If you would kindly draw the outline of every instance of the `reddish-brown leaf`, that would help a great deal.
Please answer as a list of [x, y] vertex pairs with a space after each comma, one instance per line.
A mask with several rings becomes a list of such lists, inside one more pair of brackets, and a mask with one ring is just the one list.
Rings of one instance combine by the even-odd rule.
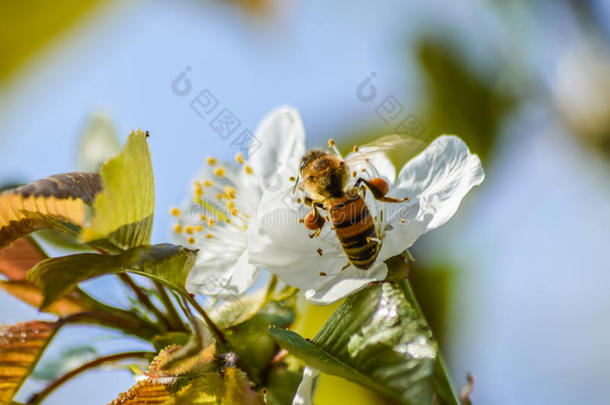
[[34, 368], [40, 357], [56, 330], [56, 324], [47, 322], [35, 321], [31, 321], [22, 323], [0, 327], [0, 404], [9, 403], [17, 392], [26, 378], [27, 378]]
[[122, 393], [113, 401], [108, 405], [159, 405], [164, 403], [171, 399], [170, 391], [167, 386], [162, 384], [153, 382], [149, 380], [145, 380], [140, 382], [131, 388], [128, 392]]
[[100, 176], [94, 173], [67, 173], [48, 177], [0, 194], [0, 249], [17, 239], [37, 230], [48, 228], [56, 229], [76, 234], [84, 224], [85, 206], [92, 203], [95, 196], [102, 188]]
[[[0, 281], [0, 288], [13, 296], [30, 305], [36, 308], [40, 308], [44, 298], [41, 290], [37, 286], [30, 282], [23, 280], [9, 280], [5, 281]], [[63, 317], [76, 313], [90, 310], [91, 308], [75, 296], [69, 294], [60, 299], [52, 304], [47, 308], [45, 308], [45, 312], [51, 313]]]
[[46, 254], [32, 238], [28, 236], [17, 240], [8, 246], [0, 250], [0, 274], [4, 275], [11, 280], [26, 280], [27, 271], [32, 268], [41, 261], [47, 258]]

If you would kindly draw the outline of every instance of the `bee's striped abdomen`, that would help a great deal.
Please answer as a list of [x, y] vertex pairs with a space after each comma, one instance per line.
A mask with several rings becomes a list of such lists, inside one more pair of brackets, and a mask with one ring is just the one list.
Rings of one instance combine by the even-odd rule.
[[362, 269], [366, 269], [370, 267], [376, 259], [380, 249], [380, 245], [377, 240], [377, 235], [373, 219], [364, 201], [359, 194], [355, 194], [329, 199], [328, 204], [331, 220], [335, 228], [335, 231], [350, 262], [355, 266]]

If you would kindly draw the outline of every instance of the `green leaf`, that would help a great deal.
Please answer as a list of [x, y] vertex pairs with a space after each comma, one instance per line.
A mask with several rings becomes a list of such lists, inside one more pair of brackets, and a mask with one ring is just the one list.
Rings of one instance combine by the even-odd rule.
[[129, 272], [141, 275], [157, 280], [174, 289], [184, 293], [186, 279], [195, 261], [197, 251], [170, 244], [160, 244], [133, 248], [117, 255], [105, 255], [90, 253], [75, 254], [46, 260], [34, 267], [28, 274], [28, 279], [42, 289], [44, 297], [41, 309], [45, 308], [69, 292], [80, 282], [91, 278], [114, 273]]
[[151, 342], [156, 350], [160, 351], [168, 346], [175, 345], [184, 346], [189, 340], [189, 334], [182, 332], [169, 332], [162, 335], [158, 335], [152, 338]]
[[265, 405], [265, 401], [261, 395], [252, 390], [250, 382], [245, 373], [234, 367], [226, 369], [224, 376], [214, 373], [207, 373], [193, 380], [190, 384], [185, 387], [171, 400], [165, 403], [167, 405], [188, 405], [192, 404], [219, 405]]
[[[253, 381], [258, 384], [262, 383], [269, 364], [279, 351], [279, 347], [272, 337], [267, 333], [267, 329], [271, 326], [285, 327], [291, 324], [295, 318], [294, 310], [286, 304], [278, 302], [267, 302], [252, 318], [227, 328], [227, 337], [231, 350], [237, 354], [238, 366], [245, 370]], [[235, 300], [235, 305], [243, 300]], [[251, 349], [256, 346], [256, 350]]]
[[302, 373], [299, 373], [287, 370], [286, 365], [280, 364], [275, 366], [270, 370], [266, 379], [265, 387], [267, 391], [266, 401], [268, 405], [287, 405], [292, 404], [293, 398], [302, 379]]
[[245, 370], [255, 383], [261, 383], [266, 369], [279, 350], [279, 347], [272, 337], [266, 332], [269, 325], [259, 314], [251, 319], [238, 325], [229, 328], [226, 335], [231, 350], [236, 353], [238, 361], [237, 365]]
[[67, 173], [48, 177], [0, 194], [0, 248], [32, 232], [43, 229], [52, 229], [73, 235], [78, 233], [85, 222], [85, 207], [93, 202], [94, 197], [101, 189], [101, 179], [96, 173], [76, 173]]
[[161, 376], [183, 376], [195, 373], [200, 373], [211, 370], [214, 365], [213, 361], [216, 351], [216, 346], [210, 332], [205, 324], [197, 318], [192, 318], [193, 333], [186, 344], [182, 346], [175, 345], [165, 348], [152, 363], [149, 374], [155, 374]]
[[154, 206], [154, 183], [151, 159], [146, 134], [139, 130], [131, 133], [124, 148], [121, 153], [107, 162], [102, 166], [100, 174], [103, 186], [103, 190], [96, 197], [93, 205], [94, 216], [89, 226], [83, 229], [80, 236], [81, 241], [99, 245], [107, 240], [113, 245], [121, 249], [127, 249], [149, 243], [151, 237]]
[[57, 329], [56, 324], [52, 323], [37, 321], [31, 321], [9, 326], [4, 326], [0, 327], [0, 403], [5, 404], [10, 402], [17, 392], [25, 380], [30, 374], [34, 368], [44, 350], [54, 335]]
[[404, 404], [432, 404], [435, 394], [444, 403], [455, 403], [453, 398], [435, 388], [435, 363], [437, 359], [437, 346], [426, 322], [409, 292], [401, 288], [399, 284], [386, 282], [373, 285], [349, 297], [331, 316], [314, 339], [308, 341], [294, 332], [273, 327], [269, 332], [282, 347], [303, 360], [309, 365], [326, 373], [342, 377], [357, 383]]

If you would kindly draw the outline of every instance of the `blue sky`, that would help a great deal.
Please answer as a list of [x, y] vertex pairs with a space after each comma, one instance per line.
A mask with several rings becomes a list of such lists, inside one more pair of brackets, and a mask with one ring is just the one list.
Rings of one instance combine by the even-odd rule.
[[[169, 241], [169, 207], [182, 201], [189, 181], [209, 155], [231, 160], [237, 150], [210, 130], [209, 123], [190, 110], [188, 97], [181, 98], [171, 92], [171, 81], [188, 65], [194, 91], [208, 89], [240, 119], [244, 128], [255, 129], [259, 120], [276, 105], [291, 104], [302, 112], [310, 146], [323, 143], [327, 138], [381, 124], [372, 107], [355, 96], [358, 84], [373, 71], [381, 93], [394, 95], [409, 109], [416, 109], [420, 79], [406, 55], [409, 38], [419, 29], [445, 24], [454, 26], [474, 64], [486, 67], [490, 62], [484, 48], [507, 35], [488, 9], [452, 6], [441, 2], [292, 2], [281, 7], [275, 20], [250, 21], [238, 10], [215, 3], [185, 2], [174, 4], [167, 2], [136, 2], [106, 7], [47, 48], [4, 90], [0, 105], [0, 181], [29, 180], [75, 169], [78, 137], [90, 113], [103, 111], [112, 117], [124, 139], [131, 128], [149, 129], [156, 188], [154, 242]], [[494, 166], [487, 168], [487, 180], [466, 202], [460, 214], [445, 227], [424, 238], [430, 254], [421, 260], [458, 263], [462, 273], [460, 291], [453, 305], [455, 324], [448, 364], [458, 382], [467, 370], [476, 375], [475, 403], [593, 403], [610, 395], [606, 378], [610, 361], [610, 331], [605, 321], [610, 305], [606, 292], [610, 279], [604, 253], [610, 242], [610, 168], [575, 142], [545, 107], [534, 105], [517, 112], [503, 129], [501, 146]], [[125, 373], [96, 372], [83, 377], [49, 397], [49, 404], [103, 403], [132, 384]], [[12, 299], [0, 295], [0, 323], [35, 318], [39, 314]], [[541, 72], [552, 71], [553, 53], [561, 51], [559, 47], [532, 64]], [[70, 342], [92, 334], [85, 327], [64, 333]], [[101, 341], [102, 351], [113, 352], [122, 341]], [[110, 283], [101, 283], [101, 294], [113, 294]], [[522, 35], [537, 30], [525, 20]], [[60, 349], [52, 347], [49, 356]]]

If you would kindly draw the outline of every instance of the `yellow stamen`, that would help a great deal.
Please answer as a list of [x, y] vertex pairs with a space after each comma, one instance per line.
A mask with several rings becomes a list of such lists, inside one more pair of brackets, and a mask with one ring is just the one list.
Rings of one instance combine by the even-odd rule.
[[193, 234], [194, 228], [193, 226], [186, 226], [184, 229], [185, 233], [190, 235]]
[[236, 208], [235, 208], [231, 210], [231, 214], [234, 216], [238, 215], [239, 214], [239, 210]]
[[170, 214], [175, 217], [179, 217], [181, 213], [180, 209], [176, 207], [172, 207], [170, 210]]
[[225, 169], [223, 167], [219, 167], [214, 170], [214, 174], [219, 177], [223, 177], [225, 173]]
[[195, 241], [194, 237], [190, 236], [192, 237], [190, 237], [187, 239], [188, 243], [192, 245], [193, 243], [194, 245]]
[[211, 228], [213, 227], [216, 222], [213, 218], [209, 218], [208, 222], [208, 226]]
[[357, 153], [358, 151], [358, 147], [359, 146], [355, 145], [353, 147], [353, 152]]
[[195, 231], [197, 232], [201, 232], [204, 228], [204, 226], [202, 225], [197, 225], [199, 226], [195, 227]]
[[331, 148], [335, 145], [335, 143], [334, 139], [329, 139], [328, 142], [328, 147]]
[[240, 164], [244, 164], [245, 163], [242, 153], [237, 153], [235, 157], [236, 161]]
[[355, 178], [357, 174], [358, 173], [354, 170], [353, 172], [352, 170], [352, 177], [354, 177]]
[[216, 196], [216, 197], [218, 200], [222, 200], [223, 196], [223, 195], [222, 193], [218, 193]]
[[295, 177], [291, 176], [289, 177], [289, 181], [294, 182], [295, 181]]
[[227, 207], [229, 210], [233, 210], [231, 209], [235, 208], [235, 203], [233, 201], [230, 201], [227, 203]]
[[206, 215], [201, 215], [200, 218], [201, 221], [206, 221], [207, 218]]
[[211, 166], [213, 166], [217, 163], [217, 159], [213, 157], [208, 157], [207, 160], [207, 164]]
[[179, 224], [174, 224], [173, 229], [174, 232], [178, 234], [180, 234], [182, 231], [182, 226]]
[[405, 219], [401, 219], [400, 221], [401, 223], [405, 223]]
[[252, 173], [253, 175], [253, 170], [249, 165], [245, 165], [244, 168], [246, 173], [251, 175]]
[[195, 192], [196, 196], [199, 197], [203, 196], [204, 194], [204, 190], [200, 187], [196, 187]]
[[236, 195], [236, 191], [235, 188], [232, 187], [227, 185], [226, 187], [225, 185], [225, 197], [228, 199], [234, 199]]
[[212, 237], [212, 235], [213, 234], [210, 233], [206, 234], [206, 238], [209, 239], [213, 238]]
[[213, 181], [205, 180], [203, 183], [204, 186], [209, 187], [213, 186], [214, 182], [213, 184]]

